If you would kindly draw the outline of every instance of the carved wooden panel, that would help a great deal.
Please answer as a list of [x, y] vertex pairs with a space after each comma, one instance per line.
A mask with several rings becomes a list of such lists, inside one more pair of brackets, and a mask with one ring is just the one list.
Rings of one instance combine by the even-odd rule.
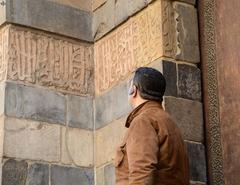
[[112, 87], [125, 78], [138, 67], [144, 66], [165, 55], [170, 56], [173, 54], [173, 41], [172, 24], [171, 3], [168, 1], [156, 1], [148, 7], [129, 20], [114, 31], [96, 43], [94, 47], [95, 76], [96, 94], [99, 94]]

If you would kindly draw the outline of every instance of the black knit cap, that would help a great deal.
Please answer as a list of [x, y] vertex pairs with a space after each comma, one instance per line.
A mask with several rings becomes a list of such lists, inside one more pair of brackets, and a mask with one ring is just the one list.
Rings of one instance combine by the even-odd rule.
[[163, 96], [165, 92], [166, 86], [166, 81], [162, 73], [157, 70], [153, 68], [147, 67], [141, 67], [136, 70], [133, 80], [133, 85], [135, 85], [140, 92], [141, 97], [145, 99], [152, 100], [154, 100], [162, 102], [163, 100]]

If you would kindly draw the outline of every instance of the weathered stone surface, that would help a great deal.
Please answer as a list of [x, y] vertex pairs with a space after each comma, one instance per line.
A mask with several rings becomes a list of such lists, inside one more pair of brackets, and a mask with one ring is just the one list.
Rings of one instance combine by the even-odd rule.
[[115, 26], [121, 23], [127, 19], [128, 19], [131, 14], [131, 8], [130, 1], [128, 0], [116, 0], [115, 3], [114, 20], [114, 26]]
[[207, 184], [202, 182], [198, 182], [190, 181], [190, 185], [207, 185]]
[[202, 110], [203, 108], [201, 103], [197, 101], [193, 101], [180, 98], [166, 97], [164, 99], [164, 105], [166, 110], [172, 117], [180, 129], [183, 135], [184, 139], [194, 141], [203, 142], [204, 138], [203, 123], [203, 114]]
[[188, 153], [189, 157], [190, 170], [190, 174], [191, 180], [195, 181], [206, 182], [207, 182], [206, 168], [206, 164], [205, 149], [204, 145], [195, 143], [186, 142], [187, 146]]
[[4, 23], [6, 20], [6, 9], [5, 2], [6, 4], [5, 0], [3, 0], [2, 2], [1, 0], [0, 9], [0, 25]]
[[113, 164], [111, 164], [104, 167], [104, 175], [105, 185], [114, 185], [115, 183], [115, 168]]
[[68, 95], [67, 98], [67, 120], [68, 126], [78, 128], [87, 129], [92, 130], [94, 125], [93, 112], [93, 98], [91, 97], [84, 97]]
[[115, 156], [116, 148], [121, 142], [121, 138], [122, 139], [126, 128], [125, 127], [125, 122], [126, 118], [122, 118], [122, 119], [117, 120], [100, 129], [96, 131], [95, 136], [95, 156], [96, 154], [95, 161], [95, 165], [98, 167], [108, 162], [112, 162]]
[[141, 10], [148, 5], [148, 4], [147, 0], [117, 0], [115, 4], [115, 15], [114, 19], [115, 27], [124, 21], [135, 13]]
[[62, 134], [61, 159], [62, 163], [67, 164], [72, 164], [76, 166], [82, 166], [89, 167], [93, 166], [94, 154], [93, 147], [94, 149], [93, 136], [94, 138], [93, 133], [94, 132], [81, 129], [71, 128], [66, 128], [62, 127]]
[[85, 185], [93, 185], [94, 183], [94, 170], [91, 168], [73, 168], [60, 166], [54, 165], [51, 168], [51, 185], [80, 185], [78, 184]]
[[13, 157], [23, 159], [42, 160], [50, 162], [55, 162], [60, 161], [60, 127], [56, 125], [49, 125], [38, 122], [28, 121], [28, 120], [9, 118], [5, 118], [4, 145], [4, 156], [9, 157]]
[[14, 26], [6, 26], [0, 33], [0, 82], [5, 78], [8, 64], [8, 73], [7, 77], [9, 80], [20, 81], [29, 84], [35, 84], [45, 86], [49, 88], [55, 89], [69, 93], [80, 94], [91, 94], [93, 87], [93, 72], [92, 49], [91, 45], [78, 42], [64, 38], [62, 38], [36, 31]]
[[52, 1], [40, 0], [36, 1], [28, 0], [20, 0], [16, 1], [14, 0], [10, 0], [6, 2], [8, 11], [6, 13], [7, 21], [13, 23], [36, 28], [76, 38], [88, 41], [92, 41], [92, 13], [67, 6]]
[[127, 114], [131, 109], [130, 105], [128, 103], [128, 82], [124, 82], [119, 85], [113, 88], [108, 92], [98, 97], [96, 97], [95, 104], [95, 128], [98, 129], [106, 125], [114, 120], [118, 119], [123, 116]]
[[102, 3], [101, 8], [97, 9], [93, 14], [93, 23], [92, 27], [93, 31], [93, 37], [95, 40], [98, 39], [104, 35], [109, 31], [114, 28], [114, 14], [115, 4], [115, 0], [108, 0], [105, 2], [99, 2], [101, 5]]
[[168, 96], [177, 96], [177, 75], [176, 64], [173, 62], [167, 61], [163, 61], [163, 74], [166, 80], [166, 88], [165, 95]]
[[104, 182], [104, 167], [98, 167], [100, 168], [96, 168], [96, 173], [95, 171], [96, 175], [95, 180], [96, 180], [96, 184], [99, 185], [105, 185]]
[[100, 7], [101, 6], [105, 3], [106, 3], [107, 0], [93, 0], [92, 5], [93, 3], [92, 7], [93, 11]]
[[32, 164], [29, 168], [27, 179], [27, 185], [48, 185], [49, 183], [49, 166], [45, 164]]
[[21, 118], [27, 118], [36, 120], [49, 122], [52, 123], [65, 124], [66, 120], [65, 115], [66, 108], [65, 101], [65, 97], [62, 95], [48, 90], [37, 88], [32, 87], [28, 87], [23, 85], [11, 83], [7, 83], [6, 88], [5, 109], [6, 115]]
[[95, 74], [96, 95], [102, 93], [112, 87], [125, 78], [138, 67], [147, 65], [164, 55], [168, 56], [173, 54], [174, 47], [172, 45], [173, 40], [172, 39], [173, 36], [171, 31], [169, 31], [171, 22], [167, 19], [171, 16], [171, 7], [169, 1], [156, 1], [148, 7], [122, 25], [117, 29], [102, 39], [95, 43], [94, 50]]
[[149, 4], [147, 3], [151, 3], [147, 0], [131, 0], [129, 1], [131, 9], [130, 15], [132, 15], [137, 12], [141, 10]]
[[2, 185], [26, 185], [26, 181], [27, 173], [28, 164], [26, 162], [22, 161], [16, 161], [11, 159], [7, 161], [6, 161], [3, 166], [2, 177]]
[[74, 8], [83, 10], [91, 12], [92, 10], [92, 1], [90, 0], [91, 1], [87, 0], [49, 0], [60, 4], [61, 4], [69, 6]]
[[1, 160], [0, 165], [0, 169], [2, 169], [1, 162], [2, 164], [3, 153], [3, 149], [4, 145], [3, 147], [4, 141], [4, 123], [5, 119], [4, 121], [4, 115], [0, 116], [0, 162]]
[[5, 26], [1, 28], [0, 29], [0, 82], [4, 81], [6, 80], [7, 72], [7, 64], [8, 56], [7, 51], [9, 43], [8, 44], [9, 32], [9, 26]]
[[196, 5], [196, 1], [198, 0], [176, 0], [178, 1], [186, 3], [193, 5]]
[[178, 71], [178, 95], [181, 97], [190, 99], [197, 100], [201, 101], [201, 72], [199, 68], [192, 66], [184, 64], [179, 64], [177, 65]]
[[96, 169], [96, 184], [99, 185], [114, 185], [115, 183], [115, 168], [113, 164], [108, 164], [103, 166], [102, 166]]
[[200, 62], [199, 42], [198, 37], [199, 37], [198, 32], [198, 23], [197, 12], [194, 6], [188, 5], [183, 3], [175, 2], [173, 4], [175, 11], [175, 18], [177, 34], [176, 39], [177, 42], [176, 59], [189, 62], [196, 63]]
[[5, 98], [5, 83], [0, 83], [0, 115], [3, 115], [4, 114], [4, 110]]

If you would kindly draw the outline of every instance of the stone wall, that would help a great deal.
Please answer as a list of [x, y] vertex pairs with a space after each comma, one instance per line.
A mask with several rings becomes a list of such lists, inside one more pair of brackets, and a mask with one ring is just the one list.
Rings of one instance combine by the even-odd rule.
[[[150, 66], [162, 71], [167, 80], [167, 88], [164, 100], [164, 107], [172, 116], [180, 128], [184, 137], [189, 154], [191, 173], [191, 184], [204, 184], [207, 182], [206, 171], [206, 162], [204, 140], [204, 131], [201, 80], [201, 71], [199, 67], [200, 60], [199, 51], [197, 10], [194, 5], [195, 1], [131, 1], [118, 1], [114, 4], [112, 0], [108, 0], [98, 8], [94, 12], [93, 28], [96, 41], [94, 45], [95, 81], [95, 155], [96, 177], [96, 185], [113, 184], [115, 179], [113, 162], [115, 153], [115, 149], [125, 132], [124, 123], [130, 108], [127, 103], [127, 89], [129, 80], [132, 76], [135, 69], [141, 66]], [[97, 23], [98, 28], [94, 29]]]
[[28, 28], [12, 25], [7, 25], [2, 27], [0, 32], [1, 96], [1, 142], [2, 184], [7, 185], [29, 185], [44, 184], [59, 185], [76, 184], [80, 183], [86, 185], [94, 184], [94, 138], [93, 131], [94, 127], [93, 106], [94, 69], [92, 56], [93, 50], [92, 44], [90, 44], [60, 36], [51, 34]]
[[1, 120], [0, 151], [2, 170], [2, 185], [31, 185], [40, 184], [59, 185], [80, 184], [113, 185], [115, 179], [113, 162], [116, 147], [125, 132], [124, 123], [127, 115], [131, 110], [127, 102], [127, 91], [129, 82], [136, 68], [142, 66], [150, 66], [162, 71], [168, 82], [166, 93], [164, 99], [164, 107], [172, 116], [182, 131], [189, 153], [191, 172], [191, 182], [195, 185], [207, 183], [203, 120], [200, 60], [199, 52], [197, 11], [194, 0], [181, 0], [177, 1], [159, 0], [100, 0], [86, 1], [64, 0], [50, 0], [32, 1], [26, 0], [14, 1], [10, 0], [0, 6], [0, 24], [4, 23], [0, 28], [0, 68]]

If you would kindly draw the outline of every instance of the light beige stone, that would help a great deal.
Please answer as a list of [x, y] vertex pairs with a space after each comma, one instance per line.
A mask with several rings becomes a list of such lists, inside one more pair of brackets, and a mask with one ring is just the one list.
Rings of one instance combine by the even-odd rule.
[[5, 83], [0, 83], [0, 115], [3, 115], [4, 113], [4, 111], [5, 107], [4, 109], [5, 105]]
[[4, 81], [6, 79], [7, 71], [7, 66], [8, 54], [7, 52], [9, 44], [8, 42], [9, 40], [9, 26], [5, 26], [0, 29], [0, 82]]
[[122, 140], [126, 128], [124, 127], [126, 118], [122, 118], [122, 119], [117, 120], [100, 129], [95, 132], [95, 165], [98, 166], [102, 165], [109, 162], [113, 161], [115, 156], [116, 147], [121, 143], [121, 138]]
[[5, 30], [0, 32], [0, 82], [6, 75], [6, 66], [8, 66], [7, 79], [22, 82], [29, 84], [36, 84], [65, 92], [77, 94], [91, 94], [93, 86], [93, 76], [92, 45], [79, 42], [54, 36], [40, 32], [15, 26], [8, 26]]
[[92, 11], [92, 0], [49, 0], [60, 4], [61, 4], [73, 7], [79, 9], [87, 11]]
[[171, 20], [173, 18], [171, 12], [173, 11], [171, 5], [168, 1], [156, 1], [135, 16], [129, 19], [129, 20], [114, 31], [94, 44], [95, 78], [95, 91], [97, 95], [102, 93], [114, 86], [121, 81], [125, 79], [129, 75], [138, 67], [145, 66], [163, 56], [172, 56], [174, 52], [173, 42], [174, 42], [172, 30], [174, 26]]
[[[0, 164], [2, 164], [3, 152], [3, 148], [4, 134], [4, 118], [3, 114], [0, 118]], [[1, 166], [0, 168], [1, 170]]]
[[5, 118], [4, 139], [4, 156], [8, 157], [21, 158], [19, 159], [41, 160], [51, 162], [56, 162], [60, 161], [60, 126], [56, 125], [51, 125], [39, 122], [31, 121], [27, 120], [10, 118]]
[[96, 185], [105, 185], [104, 182], [104, 167], [98, 167], [100, 168], [96, 168], [95, 172], [96, 174], [96, 179], [95, 177], [96, 181]]
[[105, 3], [106, 3], [107, 0], [93, 0], [92, 5], [92, 9], [93, 11], [100, 7], [101, 6]]
[[206, 185], [206, 183], [202, 182], [190, 181], [190, 185]]
[[1, 0], [3, 1], [0, 1], [1, 5], [0, 3], [0, 25], [4, 23], [6, 20], [6, 6], [2, 6], [4, 5], [3, 4], [5, 5], [6, 1], [5, 3], [5, 0]]
[[62, 127], [62, 144], [61, 151], [62, 149], [61, 158], [62, 163], [67, 164], [72, 164], [78, 166], [90, 167], [93, 166], [94, 154], [93, 147], [94, 149], [93, 140], [93, 132], [88, 130], [73, 128], [68, 128]]

